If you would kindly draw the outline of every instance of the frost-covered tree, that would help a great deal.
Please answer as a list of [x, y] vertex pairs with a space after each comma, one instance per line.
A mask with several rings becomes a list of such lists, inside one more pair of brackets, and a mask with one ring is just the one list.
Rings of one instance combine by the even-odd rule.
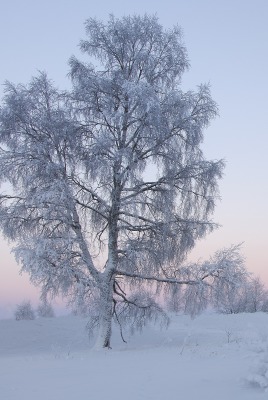
[[48, 301], [42, 301], [38, 306], [37, 311], [37, 315], [40, 317], [46, 318], [50, 318], [55, 317], [55, 314], [52, 305], [47, 302]]
[[154, 292], [170, 293], [173, 284], [201, 285], [211, 276], [226, 270], [226, 265], [214, 264], [192, 275], [179, 268], [196, 241], [215, 228], [211, 218], [217, 196], [217, 183], [222, 174], [223, 162], [205, 160], [201, 147], [204, 130], [218, 112], [207, 85], [202, 85], [195, 91], [182, 92], [180, 84], [183, 73], [189, 66], [186, 51], [181, 39], [181, 31], [177, 26], [165, 31], [156, 18], [147, 15], [116, 19], [112, 15], [106, 25], [95, 19], [86, 20], [87, 40], [81, 41], [80, 48], [97, 64], [83, 63], [72, 56], [70, 63], [73, 90], [67, 93], [58, 91], [42, 72], [26, 86], [7, 83], [5, 95], [0, 114], [0, 180], [11, 183], [12, 191], [1, 194], [0, 223], [5, 236], [16, 243], [16, 255], [24, 270], [28, 271], [33, 282], [41, 285], [43, 292], [63, 293], [75, 299], [77, 304], [91, 306], [93, 315], [90, 326], [98, 329], [98, 346], [110, 347], [113, 318], [118, 323], [140, 328], [149, 320], [161, 316], [161, 308], [153, 296]]
[[251, 279], [250, 279], [246, 288], [246, 310], [244, 311], [251, 312], [266, 311], [267, 313], [268, 297], [268, 291], [264, 284], [260, 279], [259, 277], [255, 277]]
[[214, 286], [213, 284], [212, 297], [212, 304], [216, 310], [223, 313], [232, 314], [247, 312], [267, 311], [268, 297], [268, 292], [264, 285], [259, 278], [254, 277], [248, 273], [243, 265], [238, 268], [238, 264], [237, 263], [235, 269], [233, 272], [233, 280], [218, 280]]
[[[228, 313], [236, 313], [246, 311], [248, 303], [245, 299], [244, 294], [249, 287], [249, 274], [246, 269], [244, 264], [244, 260], [240, 253], [240, 245], [239, 245], [217, 251], [208, 261], [201, 262], [180, 268], [180, 273], [181, 277], [186, 283], [181, 285], [174, 285], [172, 295], [168, 302], [169, 311], [182, 312], [193, 316], [198, 314], [208, 307], [212, 307], [219, 312]], [[200, 283], [197, 285], [191, 285], [187, 284], [189, 280]]]

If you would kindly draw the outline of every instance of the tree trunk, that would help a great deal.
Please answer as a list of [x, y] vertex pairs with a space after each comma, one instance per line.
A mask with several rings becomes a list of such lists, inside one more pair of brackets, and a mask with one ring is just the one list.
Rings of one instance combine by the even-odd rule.
[[103, 276], [104, 279], [101, 290], [101, 303], [99, 321], [99, 328], [95, 346], [96, 349], [107, 348], [111, 348], [112, 321], [113, 313], [113, 286], [114, 280], [113, 276]]
[[109, 215], [108, 226], [109, 231], [108, 240], [108, 258], [105, 271], [101, 275], [101, 279], [102, 281], [100, 290], [101, 300], [99, 323], [99, 330], [95, 348], [111, 348], [111, 342], [110, 344], [112, 329], [113, 305], [114, 277], [114, 272], [117, 268], [118, 256], [118, 219], [120, 206], [121, 184], [118, 177], [120, 169], [120, 163], [119, 159], [114, 167], [114, 176], [113, 180], [114, 186], [111, 196], [112, 202]]

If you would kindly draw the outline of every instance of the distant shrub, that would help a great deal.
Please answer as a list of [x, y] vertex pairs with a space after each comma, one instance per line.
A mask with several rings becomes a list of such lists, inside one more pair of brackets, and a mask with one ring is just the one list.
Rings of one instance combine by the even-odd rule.
[[35, 314], [31, 304], [30, 301], [25, 301], [18, 305], [17, 306], [17, 307], [14, 314], [16, 320], [34, 320], [35, 318]]
[[55, 314], [53, 308], [50, 303], [44, 302], [40, 304], [37, 309], [37, 315], [40, 317], [50, 318], [55, 317]]

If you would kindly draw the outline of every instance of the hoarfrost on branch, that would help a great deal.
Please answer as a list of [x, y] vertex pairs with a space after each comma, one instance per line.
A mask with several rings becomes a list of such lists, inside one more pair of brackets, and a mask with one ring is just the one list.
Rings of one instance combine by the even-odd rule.
[[44, 297], [48, 292], [68, 294], [82, 308], [92, 307], [90, 328], [98, 327], [98, 346], [110, 347], [113, 318], [122, 328], [125, 323], [140, 330], [148, 319], [166, 318], [154, 295], [161, 293], [167, 296], [172, 293], [172, 287], [182, 284], [199, 285], [220, 276], [227, 267], [219, 262], [199, 270], [181, 268], [183, 261], [196, 242], [216, 227], [211, 218], [218, 192], [217, 182], [222, 177], [223, 161], [206, 161], [200, 148], [204, 130], [218, 112], [207, 85], [202, 85], [195, 91], [182, 92], [180, 85], [182, 75], [189, 65], [179, 26], [165, 31], [155, 17], [144, 15], [117, 19], [111, 15], [107, 25], [93, 18], [86, 21], [87, 40], [80, 42], [81, 50], [99, 64], [83, 63], [74, 57], [70, 58], [70, 75], [73, 86], [71, 91], [63, 92], [56, 89], [45, 73], [41, 73], [26, 86], [6, 83], [6, 91], [0, 114], [0, 174], [2, 182], [10, 182], [12, 192], [1, 194], [0, 222], [5, 236], [16, 243], [16, 255], [24, 270], [28, 271], [34, 283], [41, 285]]

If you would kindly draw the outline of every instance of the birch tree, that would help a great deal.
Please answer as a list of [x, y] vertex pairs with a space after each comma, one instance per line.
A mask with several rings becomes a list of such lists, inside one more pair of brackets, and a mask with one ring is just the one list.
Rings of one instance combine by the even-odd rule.
[[181, 284], [202, 285], [212, 274], [227, 267], [220, 264], [193, 276], [181, 268], [183, 261], [198, 239], [202, 238], [216, 227], [211, 219], [218, 193], [218, 180], [222, 177], [223, 161], [206, 160], [201, 149], [204, 130], [217, 114], [217, 106], [211, 97], [208, 85], [200, 85], [196, 91], [183, 92], [180, 85], [182, 76], [189, 66], [186, 50], [183, 44], [179, 26], [165, 31], [155, 16], [124, 16], [121, 20], [111, 16], [106, 24], [95, 19], [88, 19], [85, 24], [87, 37], [79, 46], [90, 62], [81, 62], [73, 56], [70, 60], [70, 75], [73, 90], [66, 92], [58, 91], [43, 72], [26, 85], [7, 84], [0, 115], [0, 174], [2, 182], [7, 182], [12, 189], [1, 194], [1, 227], [5, 236], [16, 243], [15, 252], [23, 270], [28, 271], [33, 282], [41, 286], [43, 295], [49, 292], [68, 295], [81, 305], [89, 304], [97, 311], [91, 320], [90, 327], [98, 329], [97, 344], [101, 347], [110, 347], [113, 320], [121, 326], [128, 323], [132, 329], [143, 327], [147, 320], [164, 316], [154, 292], [171, 293], [173, 287]]

